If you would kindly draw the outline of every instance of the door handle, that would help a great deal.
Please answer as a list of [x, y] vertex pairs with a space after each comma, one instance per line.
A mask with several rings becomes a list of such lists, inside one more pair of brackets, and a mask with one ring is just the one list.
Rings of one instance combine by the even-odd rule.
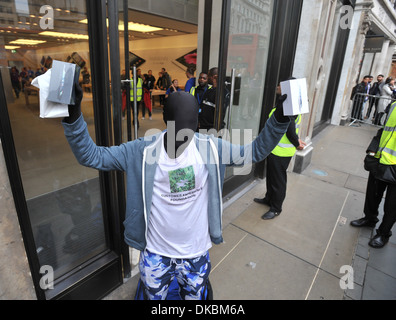
[[229, 103], [228, 111], [227, 126], [228, 131], [230, 128], [231, 114], [232, 110], [232, 106], [234, 98], [235, 82], [236, 73], [236, 69], [234, 67], [231, 71], [231, 82], [227, 82], [226, 80], [226, 85], [231, 85], [231, 89]]

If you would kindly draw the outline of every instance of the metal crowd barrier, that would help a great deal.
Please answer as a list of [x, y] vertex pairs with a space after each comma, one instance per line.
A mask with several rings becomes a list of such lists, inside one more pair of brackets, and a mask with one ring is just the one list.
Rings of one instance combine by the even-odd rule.
[[[352, 108], [350, 117], [351, 121], [350, 126], [357, 124], [363, 123], [376, 126], [383, 126], [387, 118], [389, 109], [388, 106], [390, 106], [396, 99], [380, 96], [371, 95], [362, 93], [358, 93], [353, 96], [352, 102]], [[384, 112], [382, 113], [377, 112], [378, 105], [385, 104]]]

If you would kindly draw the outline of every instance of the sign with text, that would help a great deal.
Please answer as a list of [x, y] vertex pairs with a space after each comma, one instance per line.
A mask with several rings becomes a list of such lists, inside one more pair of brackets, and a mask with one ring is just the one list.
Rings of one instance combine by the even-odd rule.
[[365, 40], [364, 52], [367, 53], [378, 53], [382, 51], [384, 41], [384, 37], [367, 37]]

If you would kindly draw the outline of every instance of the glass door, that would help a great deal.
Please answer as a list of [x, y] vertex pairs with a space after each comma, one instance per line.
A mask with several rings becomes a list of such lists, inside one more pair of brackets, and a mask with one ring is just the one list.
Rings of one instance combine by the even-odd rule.
[[[223, 4], [223, 36], [228, 38], [222, 41], [224, 48], [219, 49], [225, 53], [226, 61], [220, 64], [219, 76], [225, 75], [224, 93], [229, 94], [229, 99], [225, 99], [229, 104], [224, 119], [230, 135], [231, 142], [239, 144], [248, 144], [259, 134], [260, 120], [263, 109], [263, 103], [271, 30], [274, 0], [225, 0]], [[241, 169], [235, 168], [229, 168], [226, 172], [226, 180], [239, 177], [246, 177], [253, 174], [253, 166], [247, 166]], [[266, 108], [271, 106], [264, 106]]]
[[[0, 3], [0, 53], [1, 75], [5, 97], [6, 111], [2, 109], [2, 117], [7, 113], [10, 122], [16, 158], [15, 167], [19, 169], [22, 194], [13, 194], [17, 201], [26, 203], [25, 212], [18, 212], [22, 216], [23, 226], [33, 238], [26, 240], [36, 291], [39, 299], [66, 298], [85, 299], [98, 298], [122, 282], [119, 254], [114, 251], [115, 245], [114, 229], [110, 229], [110, 185], [105, 182], [112, 178], [78, 164], [64, 136], [60, 118], [44, 118], [40, 110], [40, 90], [32, 85], [32, 81], [48, 72], [54, 60], [74, 63], [81, 68], [79, 83], [83, 90], [82, 111], [91, 136], [98, 143], [102, 143], [103, 134], [97, 133], [98, 111], [94, 76], [98, 63], [91, 61], [92, 44], [89, 40], [92, 35], [88, 30], [88, 18], [87, 3], [91, 3], [90, 10], [100, 9], [99, 2], [87, 1], [46, 1], [44, 6], [40, 0], [15, 0]], [[107, 38], [105, 34], [94, 34], [96, 38]], [[99, 269], [108, 273], [100, 275]], [[78, 283], [77, 290], [72, 288]]]

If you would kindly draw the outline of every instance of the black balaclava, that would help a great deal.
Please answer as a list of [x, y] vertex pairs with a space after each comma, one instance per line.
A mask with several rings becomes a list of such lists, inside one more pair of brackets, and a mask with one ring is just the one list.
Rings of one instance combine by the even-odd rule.
[[174, 158], [180, 155], [188, 145], [192, 138], [198, 126], [198, 118], [199, 106], [195, 97], [189, 93], [185, 92], [172, 92], [166, 100], [163, 111], [163, 117], [164, 121], [167, 125], [167, 131], [164, 140], [164, 145], [169, 157]]

